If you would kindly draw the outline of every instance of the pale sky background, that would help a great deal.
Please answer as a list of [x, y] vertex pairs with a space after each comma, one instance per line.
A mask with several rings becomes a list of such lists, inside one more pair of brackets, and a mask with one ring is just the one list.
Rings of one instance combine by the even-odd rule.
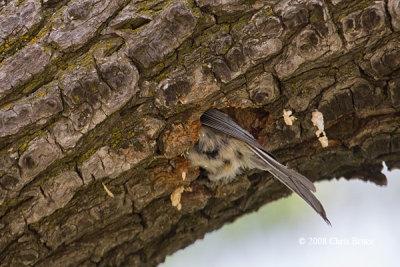
[[165, 262], [158, 267], [229, 267], [249, 266], [253, 267], [276, 266], [363, 266], [367, 267], [372, 266], [398, 267], [400, 262], [400, 170], [388, 172], [385, 166], [384, 174], [388, 177], [388, 185], [383, 187], [372, 183], [359, 180], [348, 181], [343, 179], [317, 183], [317, 196], [323, 204], [333, 227], [327, 226], [323, 220], [301, 199], [296, 195], [268, 204], [256, 212], [239, 218], [232, 224], [226, 225], [220, 229], [206, 235], [205, 238], [167, 258]]

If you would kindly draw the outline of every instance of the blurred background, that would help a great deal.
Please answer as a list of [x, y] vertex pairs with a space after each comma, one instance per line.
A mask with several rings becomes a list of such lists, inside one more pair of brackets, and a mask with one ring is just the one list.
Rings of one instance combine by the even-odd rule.
[[192, 245], [168, 257], [159, 267], [188, 267], [205, 266], [209, 267], [264, 266], [394, 266], [400, 266], [400, 171], [396, 170], [389, 172], [385, 166], [384, 173], [388, 179], [388, 185], [381, 187], [369, 182], [358, 180], [349, 181], [342, 179], [316, 183], [317, 196], [324, 206], [332, 224], [330, 228], [304, 201], [294, 194], [287, 198], [268, 204], [256, 212], [239, 218], [232, 224], [226, 225], [222, 228], [206, 235], [203, 240], [198, 240]]

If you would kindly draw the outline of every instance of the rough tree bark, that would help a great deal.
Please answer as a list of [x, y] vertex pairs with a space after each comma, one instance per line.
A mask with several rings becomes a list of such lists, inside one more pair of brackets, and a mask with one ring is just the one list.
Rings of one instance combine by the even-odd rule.
[[[315, 0], [268, 1], [244, 0], [189, 0], [185, 1], [95, 0], [66, 1], [52, 0], [1, 0], [0, 8], [0, 266], [34, 265], [39, 266], [153, 266], [163, 261], [165, 256], [192, 243], [206, 233], [271, 201], [287, 195], [289, 191], [264, 172], [250, 171], [229, 185], [212, 185], [204, 178], [196, 179], [199, 173], [180, 155], [195, 142], [201, 113], [212, 105], [230, 113], [279, 159], [315, 181], [334, 177], [359, 178], [385, 185], [386, 179], [381, 172], [383, 160], [391, 168], [400, 167], [400, 5], [398, 0], [377, 1]], [[311, 123], [311, 114], [316, 108], [323, 114], [329, 145], [323, 149], [315, 134], [317, 128]], [[283, 109], [291, 110], [296, 118], [292, 126], [284, 124]]]

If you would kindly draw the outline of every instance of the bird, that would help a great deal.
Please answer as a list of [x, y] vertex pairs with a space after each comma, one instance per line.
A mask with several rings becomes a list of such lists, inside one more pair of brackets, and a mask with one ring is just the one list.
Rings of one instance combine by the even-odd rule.
[[273, 155], [263, 148], [251, 134], [234, 121], [226, 114], [216, 109], [212, 108], [204, 112], [200, 118], [201, 126], [199, 130], [199, 140], [186, 152], [186, 156], [194, 166], [199, 167], [205, 170], [210, 181], [215, 182], [221, 181], [227, 183], [232, 181], [245, 170], [250, 169], [258, 169], [269, 172], [278, 180], [292, 191], [297, 194], [321, 216], [329, 226], [331, 225], [323, 206], [313, 193], [317, 190], [314, 185], [308, 178], [280, 163]]

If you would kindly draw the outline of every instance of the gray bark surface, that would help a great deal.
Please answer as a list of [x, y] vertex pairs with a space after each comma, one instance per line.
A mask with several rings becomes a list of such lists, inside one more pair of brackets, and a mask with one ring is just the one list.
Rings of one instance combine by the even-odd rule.
[[[387, 178], [381, 173], [383, 160], [390, 169], [400, 167], [400, 2], [396, 0], [379, 1], [313, 0], [260, 1], [252, 0], [189, 0], [185, 1], [95, 0], [66, 1], [52, 0], [2, 0], [0, 4], [0, 266], [155, 266], [171, 254], [227, 223], [289, 193], [287, 189], [266, 172], [250, 171], [228, 185], [208, 183], [181, 155], [196, 141], [200, 114], [212, 106], [223, 110], [232, 116], [282, 162], [315, 181], [336, 177], [359, 178], [384, 186]], [[329, 147], [322, 147], [310, 118], [316, 109], [323, 114]], [[291, 110], [296, 119], [292, 126], [286, 125], [282, 116], [284, 109]]]

